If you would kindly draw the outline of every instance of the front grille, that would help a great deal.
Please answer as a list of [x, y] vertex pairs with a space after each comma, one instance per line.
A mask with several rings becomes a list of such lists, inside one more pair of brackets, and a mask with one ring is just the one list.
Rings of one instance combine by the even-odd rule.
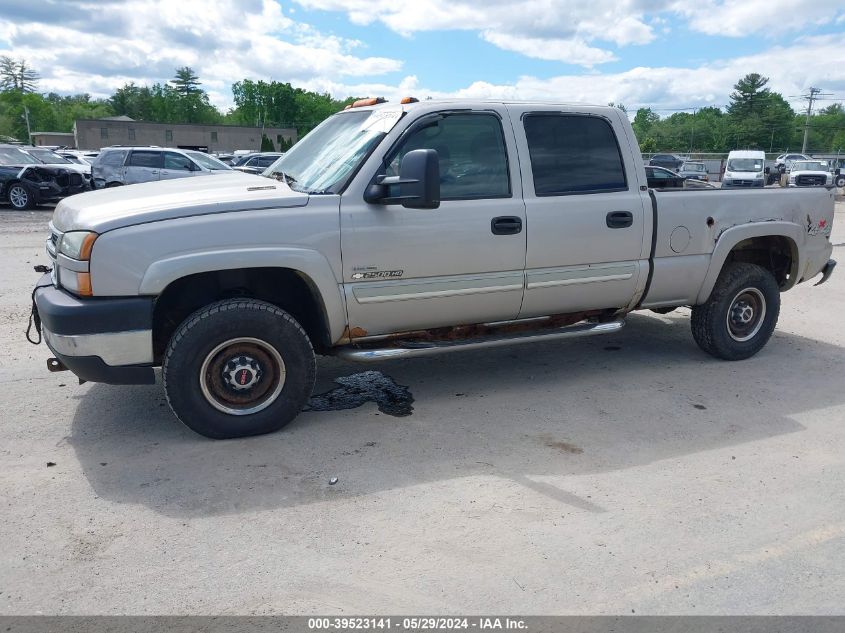
[[82, 184], [83, 180], [82, 175], [77, 173], [74, 173], [69, 175], [69, 182], [70, 186], [78, 186]]
[[744, 187], [753, 187], [755, 181], [751, 180], [733, 180], [732, 183], [733, 186]]
[[799, 186], [823, 186], [826, 181], [826, 177], [821, 175], [801, 175], [797, 177], [796, 182]]
[[57, 185], [63, 188], [69, 186], [70, 177], [64, 174], [60, 174], [55, 177], [55, 181]]

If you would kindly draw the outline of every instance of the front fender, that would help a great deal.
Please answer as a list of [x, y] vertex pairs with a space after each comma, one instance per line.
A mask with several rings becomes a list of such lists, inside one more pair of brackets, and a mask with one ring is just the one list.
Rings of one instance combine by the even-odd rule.
[[[804, 241], [804, 228], [792, 222], [782, 221], [764, 221], [745, 224], [726, 229], [718, 237], [710, 262], [709, 268], [697, 297], [696, 304], [700, 305], [707, 301], [723, 268], [725, 262], [733, 249], [741, 242], [750, 238], [775, 236], [788, 238], [792, 243], [794, 255], [793, 272], [801, 270], [804, 263], [801, 259], [802, 255], [799, 245]], [[792, 274], [788, 283], [783, 289], [788, 289], [797, 282], [796, 275]]]
[[260, 247], [229, 249], [217, 249], [201, 252], [183, 253], [154, 262], [148, 267], [141, 280], [139, 294], [157, 296], [171, 283], [181, 278], [198, 273], [247, 268], [284, 268], [293, 270], [304, 276], [311, 287], [317, 290], [322, 301], [332, 341], [341, 339], [346, 323], [346, 313], [338, 282], [327, 259], [319, 252], [305, 248], [264, 246]]

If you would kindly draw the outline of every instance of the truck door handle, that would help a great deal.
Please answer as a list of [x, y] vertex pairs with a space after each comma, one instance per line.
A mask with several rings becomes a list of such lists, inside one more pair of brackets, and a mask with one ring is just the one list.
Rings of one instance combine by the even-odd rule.
[[516, 216], [502, 216], [491, 219], [491, 230], [494, 235], [512, 235], [520, 233], [522, 230], [522, 219]]
[[626, 211], [614, 211], [608, 213], [606, 217], [606, 223], [608, 228], [625, 228], [630, 227], [633, 223], [633, 213]]

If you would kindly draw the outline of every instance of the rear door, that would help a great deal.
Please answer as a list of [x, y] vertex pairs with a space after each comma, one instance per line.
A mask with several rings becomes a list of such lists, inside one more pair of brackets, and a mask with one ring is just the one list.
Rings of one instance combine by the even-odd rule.
[[641, 162], [631, 152], [620, 120], [609, 117], [606, 109], [585, 110], [577, 113], [519, 105], [510, 110], [517, 132], [527, 220], [526, 288], [519, 318], [603, 309], [618, 309], [630, 305], [647, 275], [650, 246], [650, 206], [647, 238], [644, 202], [649, 198], [640, 191], [639, 172]]
[[149, 150], [133, 150], [130, 154], [124, 168], [124, 184], [134, 184], [159, 180], [163, 159], [161, 151]]

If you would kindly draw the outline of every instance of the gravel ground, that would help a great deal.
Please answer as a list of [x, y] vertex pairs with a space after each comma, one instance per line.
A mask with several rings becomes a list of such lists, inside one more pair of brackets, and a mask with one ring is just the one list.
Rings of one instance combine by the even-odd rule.
[[[160, 386], [78, 385], [72, 374], [46, 372], [47, 349], [24, 341], [34, 264], [45, 263], [43, 248], [49, 211], [17, 213], [1, 209], [0, 340], [6, 353], [0, 367], [0, 540], [0, 614], [503, 613], [536, 614], [824, 614], [845, 612], [845, 352], [845, 270], [817, 289], [807, 284], [784, 295], [780, 324], [770, 344], [751, 361], [719, 362], [699, 352], [689, 333], [689, 311], [631, 316], [627, 329], [610, 336], [361, 367], [331, 359], [320, 360], [318, 394], [332, 389], [335, 379], [374, 368], [408, 388], [414, 399], [412, 415], [395, 418], [369, 403], [355, 409], [305, 413], [279, 434], [217, 443], [188, 432], [169, 411]], [[845, 205], [839, 202], [834, 227], [835, 259], [845, 260]]]

